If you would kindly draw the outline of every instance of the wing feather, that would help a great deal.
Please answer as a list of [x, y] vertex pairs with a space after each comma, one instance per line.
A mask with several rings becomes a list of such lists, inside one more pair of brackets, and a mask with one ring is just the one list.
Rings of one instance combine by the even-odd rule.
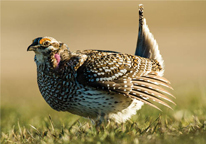
[[165, 106], [172, 109], [164, 100], [175, 104], [171, 99], [166, 96], [167, 95], [174, 97], [174, 96], [162, 87], [164, 87], [172, 89], [168, 80], [160, 76], [155, 72], [151, 70], [152, 66], [149, 59], [139, 57], [125, 54], [117, 53], [112, 52], [108, 53], [104, 51], [91, 51], [91, 49], [89, 54], [87, 54], [87, 59], [77, 71], [77, 80], [82, 84], [89, 86], [94, 87], [98, 89], [103, 90], [115, 92], [119, 94], [125, 95], [130, 97], [141, 101], [159, 110], [161, 110], [151, 102], [156, 102]]

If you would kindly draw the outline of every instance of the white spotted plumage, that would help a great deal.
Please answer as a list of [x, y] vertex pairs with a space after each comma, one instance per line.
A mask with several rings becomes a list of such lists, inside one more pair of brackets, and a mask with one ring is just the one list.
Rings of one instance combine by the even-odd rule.
[[153, 102], [159, 103], [167, 107], [172, 108], [164, 101], [175, 103], [167, 96], [172, 96], [168, 91], [162, 88], [163, 87], [171, 88], [169, 81], [162, 77], [164, 71], [163, 60], [159, 52], [158, 46], [149, 30], [145, 20], [142, 15], [143, 11], [142, 6], [140, 9], [140, 28], [138, 41], [136, 55], [118, 53], [118, 52], [98, 50], [79, 50], [75, 52], [70, 52], [67, 45], [50, 37], [42, 37], [36, 38], [27, 50], [35, 52], [35, 61], [37, 65], [37, 79], [40, 92], [47, 103], [54, 109], [58, 111], [66, 111], [85, 117], [91, 118], [97, 120], [106, 117], [114, 120], [119, 123], [125, 122], [141, 108], [144, 103], [156, 108], [159, 109]]

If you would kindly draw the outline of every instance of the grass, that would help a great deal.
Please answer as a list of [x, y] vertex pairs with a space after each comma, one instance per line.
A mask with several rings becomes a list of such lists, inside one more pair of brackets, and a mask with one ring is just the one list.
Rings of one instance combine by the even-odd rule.
[[175, 86], [175, 91], [172, 93], [178, 98], [175, 100], [178, 106], [173, 106], [174, 110], [173, 111], [164, 107], [160, 108], [164, 111], [162, 112], [145, 105], [132, 119], [123, 124], [118, 124], [111, 122], [107, 127], [103, 126], [100, 131], [96, 130], [94, 125], [87, 119], [69, 113], [61, 112], [57, 112], [51, 109], [43, 100], [37, 90], [37, 88], [33, 88], [22, 91], [19, 87], [28, 87], [29, 82], [28, 83], [22, 82], [22, 84], [14, 84], [18, 82], [12, 82], [14, 91], [9, 90], [11, 84], [7, 80], [2, 87], [1, 119], [1, 127], [0, 142], [3, 143], [79, 143], [95, 143], [99, 144], [104, 143], [132, 143], [136, 144], [141, 143], [163, 143], [174, 144], [185, 143], [190, 144], [194, 143], [199, 144], [206, 143], [206, 97], [205, 84], [196, 83], [189, 85], [181, 85]]

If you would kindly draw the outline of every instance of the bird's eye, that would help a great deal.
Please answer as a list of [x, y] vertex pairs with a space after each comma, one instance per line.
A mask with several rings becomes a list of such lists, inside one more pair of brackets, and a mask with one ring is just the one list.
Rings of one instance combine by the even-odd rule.
[[48, 41], [44, 41], [42, 44], [42, 45], [47, 46], [51, 43]]
[[41, 45], [48, 46], [49, 45], [51, 40], [48, 38], [42, 38], [41, 40], [40, 38], [39, 44]]

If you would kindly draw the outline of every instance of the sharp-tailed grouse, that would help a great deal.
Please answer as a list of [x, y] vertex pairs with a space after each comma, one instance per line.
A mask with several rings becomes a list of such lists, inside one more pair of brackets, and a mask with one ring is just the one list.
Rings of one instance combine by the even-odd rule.
[[174, 103], [174, 102], [165, 95], [171, 95], [169, 92], [162, 88], [162, 86], [171, 88], [169, 81], [162, 77], [164, 71], [163, 60], [158, 48], [156, 41], [150, 32], [145, 20], [143, 17], [143, 7], [140, 5], [139, 13], [140, 17], [139, 22], [139, 33], [136, 52], [135, 55], [121, 53], [112, 51], [96, 50], [80, 50], [73, 52], [69, 50], [66, 44], [58, 41], [51, 37], [39, 37], [33, 40], [33, 43], [28, 47], [27, 51], [35, 51], [35, 60], [37, 67], [37, 78], [39, 89], [43, 97], [52, 108], [58, 111], [67, 111], [71, 113], [97, 120], [101, 120], [106, 117], [114, 120], [119, 123], [126, 121], [140, 109], [144, 103], [148, 104], [153, 107], [160, 109], [151, 102], [154, 101], [170, 108], [172, 108], [161, 99]]

